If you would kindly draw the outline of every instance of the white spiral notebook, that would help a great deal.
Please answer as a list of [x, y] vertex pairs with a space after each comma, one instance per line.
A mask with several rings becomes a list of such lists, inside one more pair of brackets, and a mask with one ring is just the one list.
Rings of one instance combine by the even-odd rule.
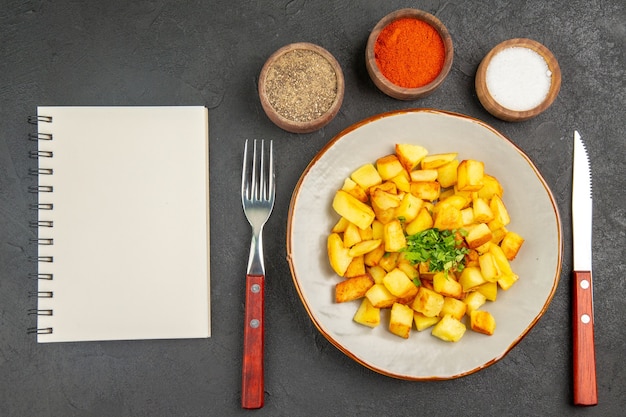
[[37, 335], [37, 342], [194, 338], [210, 338], [209, 209], [209, 172], [208, 109], [198, 106], [157, 107], [38, 107], [36, 119], [38, 133], [33, 136], [39, 148], [30, 154], [38, 159], [38, 185], [32, 188], [38, 195], [38, 220], [35, 224], [38, 230], [37, 308], [31, 312], [37, 315], [37, 326], [29, 330]]

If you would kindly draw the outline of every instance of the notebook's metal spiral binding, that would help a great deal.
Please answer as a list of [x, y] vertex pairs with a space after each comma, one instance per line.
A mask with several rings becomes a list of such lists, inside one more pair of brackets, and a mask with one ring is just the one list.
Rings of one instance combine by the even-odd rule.
[[52, 256], [38, 256], [34, 257], [29, 257], [29, 260], [32, 262], [51, 263], [55, 262], [54, 261]]
[[33, 176], [46, 175], [52, 175], [53, 173], [53, 169], [51, 168], [30, 168], [29, 171], [29, 175]]
[[43, 298], [53, 298], [54, 294], [53, 295], [53, 291], [30, 291], [29, 294], [30, 297]]
[[32, 210], [53, 210], [53, 204], [51, 203], [36, 203], [34, 204], [30, 204], [29, 207]]
[[29, 133], [28, 137], [30, 141], [49, 140], [53, 140], [53, 135], [48, 133]]
[[34, 159], [45, 158], [51, 158], [53, 157], [53, 153], [54, 152], [50, 151], [31, 150], [29, 153], [30, 158]]
[[51, 238], [34, 238], [30, 239], [30, 242], [35, 243], [39, 244], [37, 245], [49, 246], [53, 245], [53, 239]]
[[53, 186], [43, 185], [39, 185], [35, 186], [29, 186], [27, 190], [31, 193], [36, 193], [53, 192]]
[[53, 221], [49, 220], [36, 220], [38, 221], [33, 221], [29, 222], [29, 226], [32, 228], [47, 227], [53, 227]]
[[42, 116], [36, 115], [38, 116], [28, 116], [28, 123], [36, 125], [40, 122], [44, 122], [51, 123], [53, 120], [52, 116]]
[[48, 316], [52, 316], [53, 314], [53, 310], [51, 309], [29, 309], [28, 312], [29, 315]]
[[53, 274], [51, 273], [29, 273], [28, 276], [30, 279], [39, 280], [53, 280]]
[[[28, 174], [34, 177], [54, 175], [53, 168], [38, 167], [29, 169]], [[33, 159], [54, 158], [53, 151], [36, 149], [29, 152], [29, 157]], [[52, 193], [54, 190], [52, 185], [39, 185], [33, 185], [28, 187], [28, 192], [37, 194], [44, 193]], [[28, 139], [32, 141], [53, 141], [53, 134], [39, 132], [29, 134]], [[38, 125], [40, 123], [51, 123], [53, 120], [51, 116], [38, 116], [28, 116], [28, 124]], [[45, 228], [53, 228], [53, 220], [39, 220], [29, 222], [29, 226], [36, 229]], [[29, 273], [28, 278], [33, 279], [47, 281], [53, 280], [53, 274], [48, 272], [39, 272], [33, 273]], [[41, 316], [53, 316], [53, 310], [44, 308], [33, 308], [28, 310], [28, 315]], [[27, 334], [53, 334], [53, 327], [31, 327], [27, 329]], [[38, 237], [30, 239], [31, 242], [40, 246], [50, 246], [54, 244], [54, 239], [46, 237]], [[42, 211], [49, 211], [53, 210], [53, 204], [40, 202], [29, 205], [31, 210]], [[53, 291], [43, 291], [39, 290], [29, 292], [29, 297], [44, 298], [54, 298]], [[32, 262], [41, 263], [54, 263], [53, 256], [38, 256], [29, 257]]]
[[39, 328], [32, 327], [27, 329], [27, 333], [30, 334], [38, 334], [36, 335], [45, 334], [52, 334], [53, 332], [53, 327]]

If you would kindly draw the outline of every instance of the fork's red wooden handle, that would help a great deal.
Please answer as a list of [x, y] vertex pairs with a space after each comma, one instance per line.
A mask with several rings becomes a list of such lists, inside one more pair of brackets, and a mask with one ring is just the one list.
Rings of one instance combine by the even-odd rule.
[[264, 403], [264, 286], [264, 275], [246, 275], [245, 315], [243, 357], [242, 378], [242, 389], [241, 400], [243, 408], [252, 409], [263, 407]]
[[597, 405], [597, 400], [596, 368], [594, 340], [594, 330], [591, 271], [573, 271], [574, 280], [573, 299], [573, 375], [574, 405]]

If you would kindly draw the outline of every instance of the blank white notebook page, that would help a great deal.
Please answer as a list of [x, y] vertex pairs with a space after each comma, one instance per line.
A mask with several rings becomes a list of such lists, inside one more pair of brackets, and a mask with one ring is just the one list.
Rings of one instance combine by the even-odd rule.
[[[38, 310], [51, 310], [52, 315], [38, 315], [38, 342], [191, 338], [210, 337], [208, 110], [200, 106], [176, 107], [38, 107], [38, 133], [50, 134], [53, 140], [39, 140], [39, 151], [52, 151], [52, 158], [39, 157], [39, 168], [52, 168], [52, 175], [40, 175], [38, 184], [53, 186], [52, 192], [39, 192], [39, 204], [52, 203], [52, 210], [39, 210], [39, 221], [53, 221], [53, 227], [39, 227], [39, 238], [53, 238], [53, 245], [39, 245], [39, 257], [52, 256], [52, 262], [39, 262], [39, 273], [52, 274], [53, 280], [40, 279], [38, 291], [52, 293], [52, 298], [38, 298]], [[51, 123], [42, 121], [41, 116], [51, 116]], [[41, 329], [50, 329], [50, 333], [44, 335]]]

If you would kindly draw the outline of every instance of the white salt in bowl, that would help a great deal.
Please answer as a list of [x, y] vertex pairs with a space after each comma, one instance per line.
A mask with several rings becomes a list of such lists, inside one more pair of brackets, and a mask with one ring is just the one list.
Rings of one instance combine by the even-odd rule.
[[505, 41], [499, 44], [488, 53], [479, 65], [476, 76], [475, 85], [477, 95], [482, 105], [494, 116], [506, 121], [521, 121], [531, 119], [546, 110], [556, 98], [560, 89], [561, 79], [561, 72], [558, 62], [552, 53], [543, 45], [533, 40], [524, 38], [518, 38]]

